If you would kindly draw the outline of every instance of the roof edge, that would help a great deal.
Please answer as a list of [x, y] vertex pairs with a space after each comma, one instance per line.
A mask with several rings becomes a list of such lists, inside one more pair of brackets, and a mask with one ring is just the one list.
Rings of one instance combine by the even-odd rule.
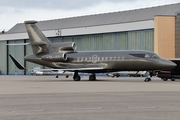
[[34, 24], [38, 22], [34, 20], [30, 20], [28, 21], [24, 21], [25, 24]]

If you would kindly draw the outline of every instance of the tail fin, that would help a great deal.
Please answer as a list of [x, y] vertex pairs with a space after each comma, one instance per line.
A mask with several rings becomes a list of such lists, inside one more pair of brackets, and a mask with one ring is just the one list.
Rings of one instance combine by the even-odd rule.
[[26, 27], [30, 42], [32, 49], [34, 54], [43, 53], [48, 53], [49, 51], [49, 50], [51, 43], [47, 38], [39, 29], [39, 28], [34, 24], [38, 22], [36, 21], [26, 21], [24, 22]]

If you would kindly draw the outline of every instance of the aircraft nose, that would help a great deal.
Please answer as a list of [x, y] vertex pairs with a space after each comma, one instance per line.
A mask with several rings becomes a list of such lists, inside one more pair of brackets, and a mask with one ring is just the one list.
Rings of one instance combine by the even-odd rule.
[[162, 66], [164, 66], [165, 69], [172, 68], [176, 67], [177, 66], [174, 62], [167, 60], [163, 60], [165, 61], [160, 62]]

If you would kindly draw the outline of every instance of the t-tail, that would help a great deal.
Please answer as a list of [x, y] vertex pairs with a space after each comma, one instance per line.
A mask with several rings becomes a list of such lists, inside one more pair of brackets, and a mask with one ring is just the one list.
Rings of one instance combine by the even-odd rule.
[[26, 21], [24, 22], [26, 27], [30, 42], [32, 49], [34, 54], [45, 53], [49, 53], [50, 50], [49, 49], [51, 45], [51, 43], [48, 39], [39, 29], [39, 28], [34, 24], [38, 22], [36, 21]]
[[74, 42], [55, 43], [51, 43], [48, 39], [39, 29], [35, 24], [38, 22], [36, 21], [26, 21], [24, 22], [26, 27], [30, 42], [30, 43], [32, 47], [33, 52], [35, 55], [43, 53], [45, 54], [52, 53], [59, 53], [57, 54], [61, 53], [63, 55], [65, 53], [70, 53], [75, 52], [76, 47]]

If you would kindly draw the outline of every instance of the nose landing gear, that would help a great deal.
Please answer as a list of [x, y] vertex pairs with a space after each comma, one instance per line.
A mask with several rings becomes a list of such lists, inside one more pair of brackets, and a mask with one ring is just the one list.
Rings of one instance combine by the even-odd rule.
[[145, 78], [144, 82], [148, 82], [152, 80], [150, 79], [152, 78], [148, 77], [146, 78]]
[[144, 82], [150, 82], [153, 75], [153, 71], [149, 71], [148, 74], [149, 72], [148, 77], [145, 78]]

